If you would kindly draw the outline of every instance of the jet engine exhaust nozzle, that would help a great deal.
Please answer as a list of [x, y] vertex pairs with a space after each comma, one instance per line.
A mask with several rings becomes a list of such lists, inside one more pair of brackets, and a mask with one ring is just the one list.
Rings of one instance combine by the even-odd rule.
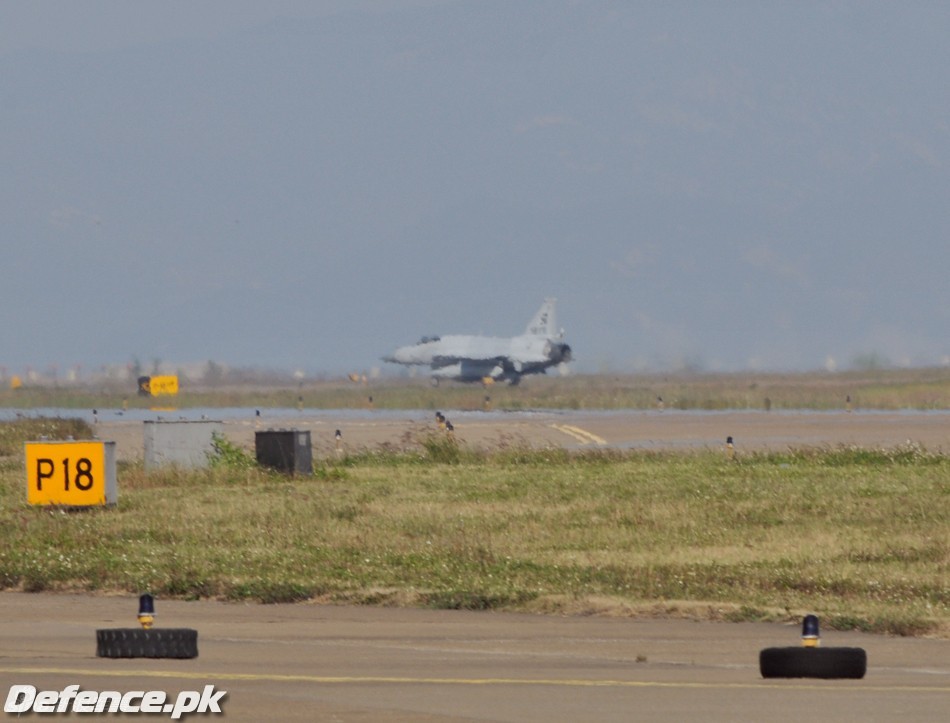
[[558, 344], [553, 344], [550, 355], [551, 360], [556, 363], [562, 363], [570, 361], [572, 357], [572, 352], [571, 348], [568, 344], [560, 343]]

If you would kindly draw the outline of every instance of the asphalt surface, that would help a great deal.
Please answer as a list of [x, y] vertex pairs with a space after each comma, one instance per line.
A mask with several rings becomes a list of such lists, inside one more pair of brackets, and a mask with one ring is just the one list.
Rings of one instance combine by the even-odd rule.
[[[57, 691], [76, 683], [84, 690], [160, 690], [173, 699], [183, 690], [224, 689], [223, 719], [239, 721], [288, 720], [361, 722], [508, 721], [891, 721], [931, 723], [950, 719], [950, 641], [824, 632], [823, 646], [860, 646], [868, 652], [868, 672], [864, 680], [765, 680], [759, 675], [758, 654], [761, 648], [799, 644], [798, 626], [419, 610], [298, 605], [231, 604], [211, 601], [156, 601], [156, 626], [196, 628], [200, 655], [195, 660], [97, 659], [95, 633], [97, 628], [136, 627], [137, 600], [131, 597], [0, 593], [0, 695], [5, 701], [13, 684]], [[950, 418], [947, 414], [734, 412], [705, 414], [666, 412], [582, 413], [447, 414], [461, 442], [485, 447], [506, 442], [584, 448], [612, 447], [654, 449], [718, 448], [732, 435], [738, 451], [848, 445], [889, 448], [913, 442], [937, 451], [950, 445]], [[310, 429], [316, 456], [335, 454], [335, 429], [341, 429], [346, 450], [404, 443], [406, 436], [435, 426], [426, 413], [334, 418], [328, 413], [271, 418], [266, 412], [262, 417], [227, 419], [224, 430], [231, 440], [252, 449], [258, 428]], [[142, 458], [142, 422], [112, 421], [100, 423], [99, 438], [116, 442], [119, 459]], [[97, 716], [50, 714], [50, 719], [87, 719]]]
[[[76, 683], [83, 690], [160, 690], [174, 700], [180, 692], [212, 686], [227, 693], [221, 704], [223, 719], [237, 721], [560, 721], [892, 721], [930, 723], [947, 719], [950, 708], [950, 640], [898, 638], [824, 631], [822, 646], [858, 646], [868, 651], [868, 673], [862, 680], [762, 679], [757, 664], [761, 648], [799, 644], [799, 626], [770, 624], [741, 624], [592, 617], [573, 618], [500, 613], [298, 605], [267, 605], [156, 600], [156, 627], [197, 629], [199, 656], [191, 660], [97, 658], [95, 634], [97, 628], [136, 627], [137, 598], [0, 592], [0, 692], [5, 701], [11, 686], [24, 684], [55, 691]], [[74, 714], [47, 716], [63, 720], [96, 717]], [[146, 718], [163, 719], [169, 715], [151, 714]]]
[[[754, 451], [783, 451], [793, 448], [818, 448], [854, 445], [869, 448], [893, 448], [912, 443], [933, 451], [950, 450], [950, 412], [786, 412], [742, 411], [704, 412], [675, 410], [599, 412], [571, 411], [520, 412], [464, 412], [447, 409], [442, 411], [453, 425], [455, 437], [463, 444], [489, 449], [512, 445], [553, 446], [571, 449], [611, 448], [657, 450], [720, 449], [731, 435], [739, 454]], [[436, 429], [434, 414], [423, 411], [343, 412], [323, 411], [263, 410], [260, 416], [248, 409], [245, 416], [230, 414], [222, 421], [224, 434], [235, 444], [253, 451], [257, 431], [271, 429], [295, 429], [310, 432], [315, 458], [328, 457], [343, 451], [405, 447], [410, 439]], [[118, 459], [143, 458], [143, 422], [109, 420], [96, 424], [98, 438], [116, 442]], [[167, 413], [164, 417], [172, 422], [181, 414]], [[339, 444], [335, 437], [337, 429], [342, 433]]]

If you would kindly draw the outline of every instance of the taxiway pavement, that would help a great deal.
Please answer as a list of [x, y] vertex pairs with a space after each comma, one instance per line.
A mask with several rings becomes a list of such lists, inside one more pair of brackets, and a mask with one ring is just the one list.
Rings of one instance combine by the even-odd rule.
[[894, 721], [924, 723], [945, 720], [950, 706], [950, 641], [824, 631], [822, 645], [862, 646], [868, 654], [868, 673], [863, 680], [766, 680], [759, 675], [758, 655], [760, 648], [799, 644], [799, 626], [749, 623], [740, 624], [599, 617], [559, 617], [509, 613], [324, 606], [314, 604], [268, 605], [199, 601], [156, 600], [156, 627], [189, 627], [198, 630], [198, 658], [190, 660], [96, 658], [95, 630], [106, 627], [136, 627], [136, 597], [0, 592], [0, 694], [6, 699], [10, 686], [18, 683], [55, 691], [76, 683], [84, 690], [163, 690], [173, 699], [182, 690], [201, 690], [206, 684], [228, 692], [222, 706], [224, 721], [448, 722], [657, 721]]

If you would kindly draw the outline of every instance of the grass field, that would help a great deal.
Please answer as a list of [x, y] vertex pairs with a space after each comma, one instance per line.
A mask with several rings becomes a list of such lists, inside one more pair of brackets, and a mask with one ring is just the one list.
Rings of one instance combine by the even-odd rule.
[[[780, 374], [772, 373], [536, 376], [525, 379], [520, 386], [444, 384], [434, 389], [427, 379], [382, 379], [362, 384], [342, 380], [274, 381], [231, 385], [224, 383], [210, 385], [182, 378], [180, 394], [172, 400], [175, 407], [265, 407], [329, 409], [365, 408], [370, 405], [380, 409], [483, 409], [486, 396], [494, 409], [653, 409], [661, 397], [668, 408], [717, 410], [728, 409], [805, 409], [828, 410], [845, 408], [849, 397], [854, 408], [890, 410], [909, 409], [950, 409], [950, 367], [923, 369], [886, 369], [861, 372]], [[54, 385], [0, 389], [0, 408], [35, 409], [49, 406], [79, 409], [134, 407], [148, 408], [163, 400], [136, 396], [134, 383], [112, 383], [100, 385]]]
[[527, 610], [552, 613], [683, 616], [732, 620], [797, 619], [804, 612], [816, 612], [828, 627], [917, 635], [950, 635], [950, 457], [910, 446], [890, 451], [845, 449], [745, 455], [739, 464], [712, 452], [666, 453], [603, 451], [581, 453], [500, 445], [494, 450], [470, 450], [443, 436], [422, 432], [406, 450], [364, 451], [355, 456], [319, 461], [313, 477], [286, 477], [258, 469], [243, 451], [223, 442], [215, 466], [202, 472], [146, 471], [138, 464], [120, 466], [118, 507], [80, 511], [30, 507], [25, 503], [22, 439], [84, 437], [90, 430], [71, 420], [28, 420], [0, 426], [0, 589], [122, 591], [189, 598], [204, 597], [270, 602], [314, 599], [346, 603]]

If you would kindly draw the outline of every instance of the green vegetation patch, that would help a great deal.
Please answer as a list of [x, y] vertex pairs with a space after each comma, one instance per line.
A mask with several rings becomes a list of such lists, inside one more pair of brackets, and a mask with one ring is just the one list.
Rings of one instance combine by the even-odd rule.
[[384, 450], [317, 462], [314, 476], [288, 477], [260, 469], [225, 444], [214, 467], [201, 471], [159, 470], [147, 473], [140, 464], [119, 465], [119, 503], [116, 508], [75, 511], [27, 506], [22, 465], [0, 467], [0, 587], [10, 589], [150, 592], [163, 597], [245, 599], [266, 603], [308, 600], [484, 609], [567, 611], [609, 607], [630, 614], [673, 614], [684, 609], [726, 620], [785, 620], [813, 611], [830, 627], [908, 634], [950, 634], [950, 458], [918, 449], [889, 451], [834, 449], [744, 456], [740, 463], [728, 463], [717, 453], [588, 452], [507, 448], [473, 451], [440, 438], [407, 452]]
[[0, 423], [0, 457], [22, 457], [24, 443], [28, 441], [51, 440], [65, 440], [69, 439], [84, 440], [93, 439], [93, 431], [89, 424], [79, 418], [57, 418], [24, 416], [13, 421]]

